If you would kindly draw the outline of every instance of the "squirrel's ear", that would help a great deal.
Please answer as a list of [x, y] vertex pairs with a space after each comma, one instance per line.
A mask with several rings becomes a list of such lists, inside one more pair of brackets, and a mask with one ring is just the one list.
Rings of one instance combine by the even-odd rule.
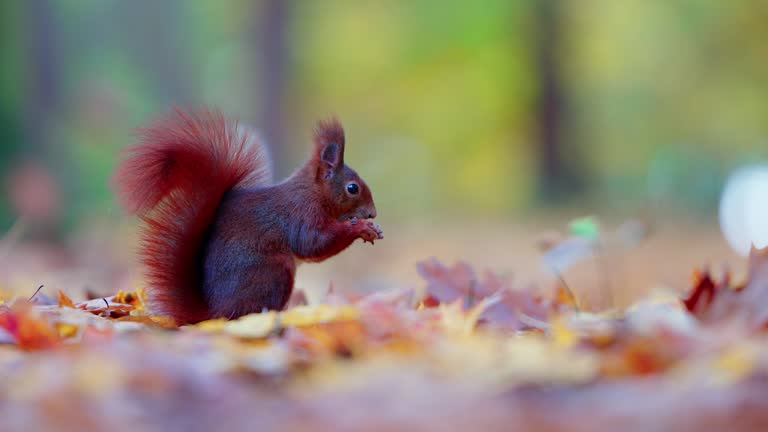
[[339, 121], [335, 119], [319, 122], [315, 130], [316, 156], [319, 163], [319, 175], [324, 178], [329, 178], [343, 166], [345, 139], [343, 129]]

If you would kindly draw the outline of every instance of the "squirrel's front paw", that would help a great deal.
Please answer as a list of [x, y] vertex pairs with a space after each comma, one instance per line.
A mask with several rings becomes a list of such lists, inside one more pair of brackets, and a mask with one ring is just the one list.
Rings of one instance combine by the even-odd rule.
[[365, 242], [369, 242], [374, 245], [374, 240], [380, 239], [384, 238], [382, 230], [380, 226], [371, 220], [362, 220], [354, 219], [349, 222], [358, 230], [359, 236]]

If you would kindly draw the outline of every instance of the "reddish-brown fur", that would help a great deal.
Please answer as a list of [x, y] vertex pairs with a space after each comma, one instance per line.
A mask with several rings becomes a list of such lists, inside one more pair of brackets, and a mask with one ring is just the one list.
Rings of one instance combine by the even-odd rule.
[[[153, 307], [183, 324], [216, 317], [232, 318], [264, 309], [282, 309], [292, 290], [297, 260], [321, 261], [342, 251], [358, 237], [371, 242], [382, 237], [379, 227], [368, 219], [375, 217], [376, 212], [370, 190], [354, 171], [343, 163], [344, 133], [339, 121], [320, 122], [315, 132], [316, 145], [310, 160], [292, 176], [279, 184], [271, 185], [271, 168], [268, 155], [263, 145], [215, 112], [203, 111], [192, 114], [179, 111], [141, 132], [141, 144], [129, 149], [129, 157], [118, 170], [114, 180], [121, 202], [129, 212], [138, 214], [144, 222], [140, 255], [146, 267]], [[351, 195], [346, 188], [351, 183], [359, 184], [359, 193]]]

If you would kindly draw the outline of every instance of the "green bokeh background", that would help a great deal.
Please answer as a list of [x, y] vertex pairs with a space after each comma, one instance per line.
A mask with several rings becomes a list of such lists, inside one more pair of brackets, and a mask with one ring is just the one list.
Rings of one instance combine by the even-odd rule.
[[[724, 178], [737, 165], [765, 158], [768, 145], [768, 3], [762, 1], [678, 0], [614, 0], [350, 1], [67, 0], [0, 3], [0, 178], [4, 187], [0, 200], [0, 231], [8, 228], [19, 216], [8, 196], [9, 180], [23, 161], [40, 161], [60, 188], [61, 207], [55, 223], [64, 232], [92, 218], [119, 218], [108, 183], [120, 149], [133, 142], [132, 130], [175, 105], [214, 105], [258, 129], [268, 122], [281, 176], [303, 160], [314, 120], [336, 113], [346, 125], [348, 141], [347, 162], [361, 173], [374, 190], [380, 215], [391, 220], [432, 219], [507, 219], [561, 205], [629, 212], [647, 208], [674, 208], [696, 215], [713, 215]], [[541, 34], [553, 34], [550, 68], [557, 74], [560, 94], [556, 155], [564, 172], [543, 172], [540, 127], [544, 70], [539, 61], [545, 42]]]

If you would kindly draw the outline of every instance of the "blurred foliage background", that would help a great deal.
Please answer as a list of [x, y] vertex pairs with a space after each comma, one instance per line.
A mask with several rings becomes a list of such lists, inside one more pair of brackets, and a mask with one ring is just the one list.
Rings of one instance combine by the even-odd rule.
[[714, 214], [724, 177], [735, 165], [766, 156], [768, 129], [768, 3], [760, 1], [725, 2], [718, 0], [641, 1], [573, 0], [447, 2], [434, 0], [368, 2], [346, 1], [75, 0], [0, 2], [3, 66], [0, 70], [0, 172], [5, 194], [0, 195], [0, 232], [21, 216], [40, 223], [39, 235], [55, 237], [91, 220], [120, 217], [107, 184], [121, 149], [133, 141], [132, 131], [175, 105], [213, 105], [261, 130], [274, 150], [279, 175], [286, 175], [305, 157], [314, 120], [337, 113], [346, 125], [349, 144], [347, 159], [372, 185], [381, 215], [388, 220], [435, 219], [507, 220], [556, 205], [581, 207], [596, 211], [636, 211], [640, 209], [678, 209], [695, 215]]

